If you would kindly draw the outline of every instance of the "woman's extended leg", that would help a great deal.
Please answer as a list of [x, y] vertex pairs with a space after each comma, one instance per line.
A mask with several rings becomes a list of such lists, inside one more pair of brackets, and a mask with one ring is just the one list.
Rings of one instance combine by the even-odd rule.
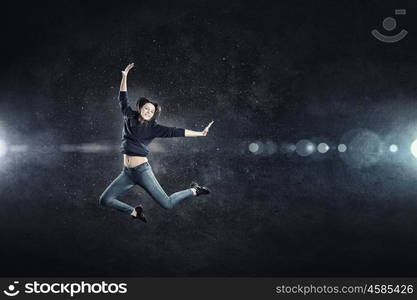
[[194, 192], [191, 188], [177, 192], [169, 196], [164, 191], [155, 177], [151, 167], [149, 164], [145, 171], [135, 175], [136, 183], [143, 187], [155, 201], [159, 204], [164, 208], [169, 209], [175, 206], [176, 204], [185, 199], [194, 196]]
[[122, 194], [134, 186], [136, 184], [126, 175], [123, 170], [120, 175], [107, 187], [100, 197], [99, 202], [100, 205], [107, 206], [113, 208], [122, 212], [130, 214], [133, 212], [134, 208], [127, 204], [116, 199], [116, 197]]

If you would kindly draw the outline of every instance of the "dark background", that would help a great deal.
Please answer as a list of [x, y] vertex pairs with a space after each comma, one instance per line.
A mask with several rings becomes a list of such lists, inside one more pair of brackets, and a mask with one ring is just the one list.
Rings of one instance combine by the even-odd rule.
[[[410, 144], [417, 138], [417, 11], [416, 1], [289, 1], [171, 1], [127, 2], [69, 1], [3, 2], [1, 11], [0, 138], [8, 145], [26, 144], [27, 152], [9, 152], [0, 159], [0, 276], [417, 276], [417, 161], [409, 151]], [[120, 198], [132, 205], [142, 203], [151, 222], [145, 224], [133, 221], [128, 216], [98, 206], [98, 197], [122, 169], [122, 156], [118, 150], [121, 136], [122, 120], [117, 101], [121, 69], [131, 62], [136, 62], [128, 83], [131, 103], [139, 96], [149, 96], [164, 106], [159, 123], [199, 130], [211, 120], [216, 120], [207, 137], [154, 140], [157, 149], [149, 158], [158, 179], [168, 194], [187, 187], [194, 179], [212, 188], [212, 195], [186, 200], [171, 210], [163, 210], [137, 186]], [[403, 28], [410, 32], [405, 39], [393, 45], [379, 42], [369, 34], [374, 27], [383, 33], [382, 20], [390, 15], [398, 21], [396, 33]], [[326, 154], [314, 153], [307, 157], [285, 152], [284, 143], [295, 143], [302, 139], [328, 143], [333, 148]], [[114, 151], [99, 153], [61, 152], [60, 144], [99, 143], [112, 146]], [[248, 145], [255, 141], [275, 143], [279, 152], [255, 155], [248, 151]], [[341, 154], [333, 147], [345, 141], [362, 149]], [[395, 142], [401, 150], [393, 155], [385, 148]], [[395, 8], [407, 9], [407, 16], [394, 16]]]

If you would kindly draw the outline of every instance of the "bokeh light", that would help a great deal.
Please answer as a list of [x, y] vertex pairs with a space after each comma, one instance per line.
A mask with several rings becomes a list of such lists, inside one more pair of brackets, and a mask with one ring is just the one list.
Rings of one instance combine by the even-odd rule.
[[323, 154], [327, 152], [330, 148], [326, 143], [320, 143], [317, 147], [318, 152]]
[[307, 156], [313, 153], [315, 149], [315, 146], [311, 141], [307, 140], [301, 140], [297, 142], [296, 147], [296, 151], [298, 155], [303, 156]]
[[344, 144], [339, 144], [338, 147], [337, 146], [339, 152], [345, 152], [347, 150], [347, 146]]
[[260, 147], [258, 143], [254, 142], [250, 144], [249, 147], [249, 151], [253, 153], [257, 153], [259, 151]]
[[393, 152], [394, 153], [398, 151], [398, 146], [394, 144], [391, 144], [389, 148], [390, 152]]

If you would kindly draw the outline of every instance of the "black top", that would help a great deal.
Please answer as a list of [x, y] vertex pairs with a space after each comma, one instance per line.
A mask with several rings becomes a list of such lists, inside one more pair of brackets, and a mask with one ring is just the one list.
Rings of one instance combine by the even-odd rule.
[[133, 156], [139, 156], [146, 157], [149, 153], [148, 146], [155, 137], [183, 137], [185, 134], [185, 129], [181, 128], [163, 126], [154, 121], [146, 121], [141, 124], [138, 119], [139, 115], [137, 111], [132, 110], [128, 103], [127, 92], [121, 91], [119, 95], [119, 102], [121, 110], [124, 116], [124, 122], [121, 149], [121, 153]]

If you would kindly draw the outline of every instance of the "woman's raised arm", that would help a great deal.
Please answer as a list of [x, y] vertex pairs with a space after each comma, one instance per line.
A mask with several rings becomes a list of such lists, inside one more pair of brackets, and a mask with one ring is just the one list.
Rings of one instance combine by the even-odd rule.
[[122, 112], [124, 116], [129, 116], [133, 114], [133, 112], [128, 103], [127, 94], [127, 76], [131, 68], [132, 69], [134, 65], [135, 64], [131, 63], [122, 72], [122, 78], [120, 86], [119, 100], [119, 104]]
[[132, 69], [134, 67], [134, 63], [130, 63], [122, 72], [122, 78], [120, 86], [120, 91], [127, 92], [127, 76], [131, 68]]

